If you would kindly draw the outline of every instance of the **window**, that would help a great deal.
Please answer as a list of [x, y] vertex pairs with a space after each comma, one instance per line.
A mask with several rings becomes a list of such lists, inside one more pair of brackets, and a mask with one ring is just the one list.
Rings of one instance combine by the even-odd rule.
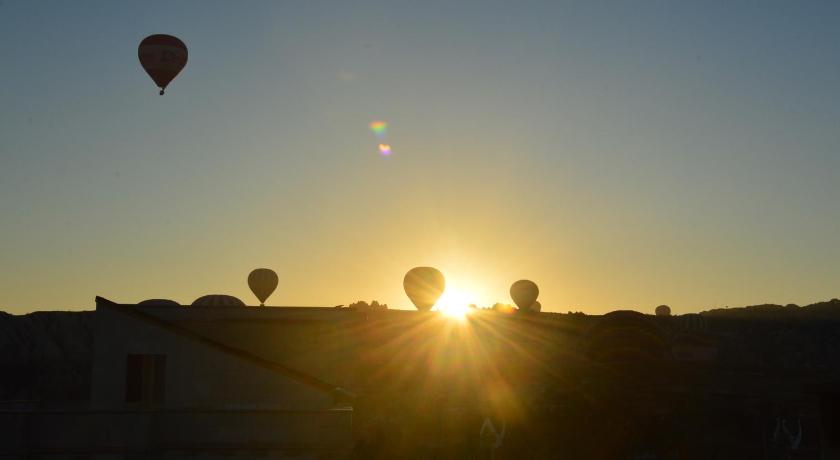
[[165, 393], [166, 367], [166, 355], [156, 354], [129, 354], [126, 358], [126, 402], [135, 403], [164, 403]]

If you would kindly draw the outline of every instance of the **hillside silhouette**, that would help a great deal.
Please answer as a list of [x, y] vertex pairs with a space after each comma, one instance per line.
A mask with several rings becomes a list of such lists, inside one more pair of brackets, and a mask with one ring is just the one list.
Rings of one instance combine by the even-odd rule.
[[743, 307], [729, 308], [717, 308], [704, 311], [701, 314], [711, 317], [756, 319], [787, 319], [796, 318], [840, 320], [840, 299], [834, 298], [828, 301], [819, 302], [803, 306], [792, 304], [783, 305], [775, 304], [763, 304]]
[[[733, 308], [713, 308], [694, 314], [660, 318], [648, 315], [653, 320], [671, 319], [677, 324], [684, 318], [705, 317], [704, 333], [717, 336], [720, 349], [717, 360], [718, 365], [736, 369], [773, 369], [779, 371], [827, 371], [840, 373], [840, 336], [836, 332], [840, 323], [840, 298], [803, 306], [791, 305], [765, 304]], [[6, 377], [0, 381], [0, 400], [68, 401], [73, 402], [85, 401], [89, 396], [90, 370], [92, 358], [93, 324], [94, 314], [90, 311], [73, 312], [55, 311], [35, 312], [23, 315], [13, 315], [0, 311], [0, 372]], [[562, 342], [581, 340], [588, 328], [599, 321], [604, 315], [587, 315], [580, 312], [557, 313], [541, 312], [536, 317], [548, 336]], [[360, 301], [337, 308], [361, 315], [411, 314], [400, 310], [389, 310], [387, 305], [374, 301]], [[514, 308], [508, 304], [498, 303], [478, 311], [498, 314], [501, 322]], [[388, 316], [374, 316], [378, 321], [387, 320]]]

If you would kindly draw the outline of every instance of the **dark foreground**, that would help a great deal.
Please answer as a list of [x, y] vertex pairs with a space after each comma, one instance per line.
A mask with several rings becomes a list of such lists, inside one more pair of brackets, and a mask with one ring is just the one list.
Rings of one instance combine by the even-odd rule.
[[[521, 315], [479, 311], [463, 322], [413, 312], [393, 311], [364, 312], [323, 309], [273, 309], [243, 312], [147, 311], [195, 334], [252, 354], [269, 363], [281, 362], [345, 388], [350, 396], [335, 399], [333, 408], [318, 408], [309, 416], [291, 416], [288, 406], [296, 397], [293, 389], [259, 394], [259, 389], [228, 400], [205, 400], [202, 407], [179, 399], [176, 365], [185, 348], [177, 345], [169, 353], [165, 399], [127, 403], [120, 391], [117, 402], [97, 406], [95, 374], [97, 325], [94, 313], [46, 313], [0, 318], [0, 342], [3, 444], [0, 453], [9, 458], [422, 458], [832, 459], [840, 457], [840, 302], [834, 301], [807, 307], [764, 306], [674, 317], [660, 317], [620, 311], [603, 316], [545, 314]], [[257, 388], [261, 373], [241, 370], [228, 375], [231, 388]], [[118, 360], [111, 377], [122, 386], [130, 378]], [[63, 432], [71, 444], [50, 444]], [[115, 442], [130, 431], [136, 437]], [[71, 451], [66, 446], [87, 438]]]

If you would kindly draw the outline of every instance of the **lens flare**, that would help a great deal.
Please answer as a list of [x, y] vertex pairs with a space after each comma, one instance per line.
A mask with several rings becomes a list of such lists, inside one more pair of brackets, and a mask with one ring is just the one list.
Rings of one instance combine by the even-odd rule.
[[380, 138], [384, 137], [387, 132], [388, 123], [384, 121], [374, 121], [369, 124], [370, 129], [376, 136]]
[[459, 288], [457, 285], [447, 286], [443, 294], [436, 304], [436, 308], [446, 316], [463, 320], [471, 311], [469, 305], [475, 303], [477, 296], [470, 291]]
[[459, 305], [452, 305], [447, 307], [441, 308], [442, 313], [446, 316], [452, 318], [460, 320], [464, 320], [471, 312], [471, 308], [469, 306]]
[[386, 156], [391, 154], [391, 146], [388, 144], [379, 144], [378, 148], [381, 155], [386, 155]]

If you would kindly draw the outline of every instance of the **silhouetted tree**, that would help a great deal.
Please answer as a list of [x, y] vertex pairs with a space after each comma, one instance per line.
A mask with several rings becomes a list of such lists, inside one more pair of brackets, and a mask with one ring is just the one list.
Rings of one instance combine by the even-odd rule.
[[387, 310], [388, 308], [387, 304], [381, 304], [377, 301], [373, 300], [369, 303], [360, 300], [349, 305], [348, 308], [352, 310], [367, 312], [370, 311], [378, 311]]
[[501, 313], [513, 313], [517, 311], [517, 308], [512, 305], [503, 303], [497, 303], [493, 304], [491, 308], [494, 311]]

